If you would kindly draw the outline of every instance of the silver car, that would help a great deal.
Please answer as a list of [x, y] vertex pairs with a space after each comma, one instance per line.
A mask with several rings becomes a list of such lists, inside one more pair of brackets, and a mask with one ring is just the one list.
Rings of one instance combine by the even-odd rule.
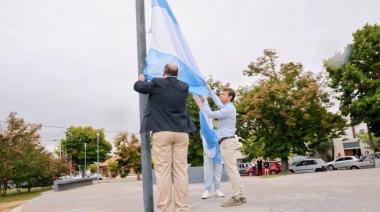
[[289, 169], [291, 172], [295, 173], [299, 173], [316, 172], [327, 171], [327, 165], [324, 160], [320, 159], [302, 159], [300, 160], [297, 161], [299, 162], [290, 164]]
[[244, 175], [246, 174], [246, 170], [251, 166], [250, 163], [239, 163], [238, 165], [237, 163], [237, 168], [240, 174], [240, 175]]
[[374, 160], [373, 159], [373, 155], [371, 154], [372, 155], [367, 155], [362, 158], [359, 160], [349, 163], [346, 167], [346, 169], [350, 169], [351, 170], [355, 169], [370, 168], [374, 168], [375, 166]]
[[358, 161], [359, 159], [353, 156], [343, 156], [338, 158], [333, 161], [327, 163], [327, 166], [329, 170], [343, 169], [346, 168], [347, 165], [352, 162]]

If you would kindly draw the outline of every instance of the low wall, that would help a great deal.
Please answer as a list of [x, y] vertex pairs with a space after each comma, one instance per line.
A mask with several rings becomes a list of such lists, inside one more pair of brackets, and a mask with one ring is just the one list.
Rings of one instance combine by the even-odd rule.
[[66, 190], [83, 186], [91, 185], [93, 184], [93, 180], [95, 180], [98, 178], [96, 177], [86, 177], [84, 178], [76, 178], [72, 179], [58, 180], [54, 181], [54, 184], [53, 189], [55, 192], [62, 191]]

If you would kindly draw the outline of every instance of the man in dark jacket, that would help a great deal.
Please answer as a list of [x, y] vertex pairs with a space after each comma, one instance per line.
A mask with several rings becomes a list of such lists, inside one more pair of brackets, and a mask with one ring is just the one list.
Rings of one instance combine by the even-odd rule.
[[143, 94], [149, 94], [148, 100], [143, 120], [141, 126], [140, 133], [152, 131], [153, 154], [157, 184], [158, 195], [157, 204], [158, 211], [171, 211], [172, 193], [172, 172], [174, 179], [174, 198], [176, 211], [188, 211], [188, 177], [187, 170], [188, 166], [187, 159], [189, 139], [188, 133], [196, 131], [196, 127], [189, 117], [187, 111], [186, 100], [188, 96], [189, 85], [186, 83], [177, 79], [178, 73], [178, 67], [174, 64], [167, 64], [164, 69], [163, 78], [155, 78], [146, 83], [144, 75], [139, 75], [138, 80], [134, 85], [134, 90]]
[[258, 170], [258, 176], [262, 176], [262, 168], [263, 162], [261, 158], [259, 157], [257, 161], [257, 164], [258, 168], [257, 166]]

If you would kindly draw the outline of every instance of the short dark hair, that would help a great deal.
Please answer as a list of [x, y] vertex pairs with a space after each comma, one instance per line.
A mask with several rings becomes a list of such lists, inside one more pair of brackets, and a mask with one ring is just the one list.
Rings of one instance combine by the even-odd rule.
[[177, 68], [175, 69], [171, 69], [170, 64], [166, 64], [164, 68], [165, 73], [170, 76], [178, 76], [178, 68], [176, 65]]
[[233, 102], [236, 95], [234, 90], [230, 88], [225, 87], [221, 89], [223, 90], [222, 91], [228, 92], [228, 96], [229, 96], [233, 97], [231, 98], [231, 102]]

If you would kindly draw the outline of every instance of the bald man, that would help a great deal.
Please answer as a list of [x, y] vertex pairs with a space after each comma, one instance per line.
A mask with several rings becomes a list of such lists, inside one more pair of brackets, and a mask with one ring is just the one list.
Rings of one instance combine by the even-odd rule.
[[186, 102], [189, 92], [189, 85], [186, 83], [177, 79], [178, 73], [178, 67], [174, 64], [168, 64], [164, 67], [163, 78], [155, 78], [146, 83], [144, 75], [139, 75], [138, 80], [134, 85], [134, 90], [142, 94], [148, 94], [149, 96], [144, 117], [141, 126], [140, 133], [152, 131], [153, 154], [158, 195], [157, 206], [159, 212], [171, 211], [172, 205], [172, 172], [174, 179], [174, 204], [177, 211], [188, 211], [188, 175], [187, 170], [188, 166], [187, 159], [189, 139], [188, 133], [193, 132], [197, 130], [194, 124], [188, 115]]

